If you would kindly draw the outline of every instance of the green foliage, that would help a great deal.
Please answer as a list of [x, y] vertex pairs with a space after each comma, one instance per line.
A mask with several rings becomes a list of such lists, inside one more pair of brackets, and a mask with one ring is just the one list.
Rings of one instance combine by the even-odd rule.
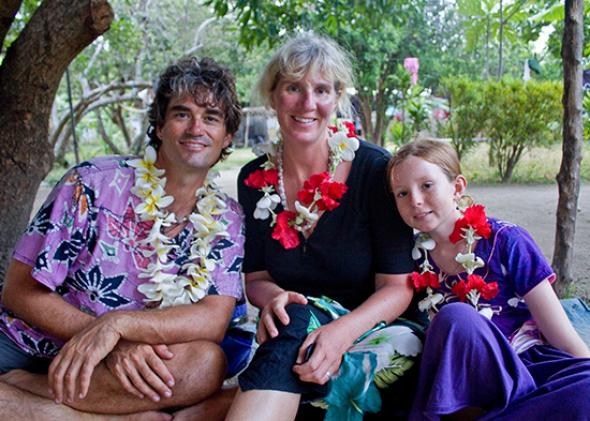
[[8, 48], [17, 38], [20, 33], [25, 27], [36, 9], [41, 4], [42, 0], [24, 0], [21, 5], [8, 32], [7, 33], [3, 43], [2, 54], [0, 57], [0, 63], [1, 63]]
[[449, 102], [450, 117], [446, 124], [441, 127], [441, 134], [445, 137], [449, 137], [460, 159], [466, 155], [475, 144], [474, 139], [478, 136], [482, 129], [482, 121], [484, 121], [483, 106], [482, 84], [466, 78], [446, 78], [442, 80], [443, 91]]
[[544, 82], [530, 81], [526, 83], [519, 81], [504, 81], [500, 82], [488, 82], [481, 85], [484, 98], [483, 114], [485, 118], [484, 126], [486, 135], [490, 141], [490, 163], [496, 165], [502, 182], [510, 181], [514, 169], [525, 150], [532, 147], [550, 145], [558, 140], [562, 118], [562, 108], [561, 104], [562, 90], [561, 84], [554, 82]]
[[418, 84], [414, 85], [411, 84], [411, 76], [407, 70], [400, 64], [398, 66], [395, 74], [391, 76], [396, 90], [393, 92], [392, 99], [394, 114], [388, 128], [388, 141], [393, 142], [397, 147], [407, 143], [421, 131], [427, 127], [430, 109], [424, 98], [425, 89]]
[[241, 44], [249, 48], [266, 43], [271, 47], [292, 33], [301, 31], [310, 30], [331, 36], [352, 54], [354, 68], [357, 78], [357, 89], [360, 100], [371, 108], [375, 117], [375, 126], [369, 120], [371, 115], [363, 116], [365, 132], [375, 142], [382, 143], [385, 123], [385, 112], [390, 102], [393, 91], [397, 88], [390, 76], [405, 57], [414, 56], [419, 52], [417, 40], [422, 32], [416, 28], [426, 28], [423, 11], [427, 0], [401, 2], [394, 0], [364, 1], [357, 0], [352, 2], [340, 0], [325, 1], [313, 3], [301, 0], [285, 0], [279, 3], [274, 1], [246, 0], [227, 1], [223, 0], [209, 0], [205, 3], [212, 6], [219, 15], [230, 13], [235, 16], [239, 30], [239, 39]]

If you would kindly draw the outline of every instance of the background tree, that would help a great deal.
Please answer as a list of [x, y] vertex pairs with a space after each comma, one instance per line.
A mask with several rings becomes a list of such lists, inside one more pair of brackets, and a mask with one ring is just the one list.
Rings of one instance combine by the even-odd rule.
[[[53, 155], [48, 139], [51, 107], [62, 76], [72, 59], [98, 36], [108, 30], [113, 18], [112, 8], [106, 0], [44, 0], [35, 10], [29, 21], [25, 24], [5, 51], [0, 67], [0, 125], [3, 129], [0, 138], [0, 218], [3, 222], [0, 228], [0, 279], [3, 279], [12, 248], [25, 227], [38, 186], [51, 167]], [[18, 22], [17, 13], [21, 5], [28, 6], [37, 2], [5, 0], [0, 8], [0, 44], [6, 48], [5, 40], [12, 24]]]
[[[119, 18], [113, 22], [110, 30], [81, 53], [71, 64], [74, 104], [74, 117], [81, 144], [81, 159], [87, 159], [99, 154], [120, 153], [137, 153], [144, 143], [147, 124], [147, 109], [152, 93], [152, 84], [159, 72], [171, 62], [184, 55], [210, 56], [229, 67], [237, 77], [237, 87], [240, 98], [247, 103], [250, 96], [251, 88], [264, 60], [266, 50], [255, 48], [247, 55], [243, 47], [238, 46], [235, 26], [230, 19], [216, 17], [205, 7], [195, 7], [193, 0], [166, 0], [152, 1], [110, 0]], [[52, 116], [50, 141], [54, 148], [57, 163], [67, 168], [72, 162], [71, 144], [72, 134], [65, 84], [62, 83]]]
[[583, 138], [582, 103], [582, 57], [584, 38], [584, 0], [565, 0], [565, 22], [562, 52], [564, 71], [564, 86], [563, 103], [564, 107], [562, 160], [560, 170], [557, 176], [559, 196], [556, 218], [556, 231], [554, 253], [552, 265], [557, 275], [556, 290], [561, 295], [568, 293], [573, 281], [572, 268], [575, 228], [580, 180], [581, 147]]
[[416, 40], [423, 34], [419, 28], [426, 28], [424, 13], [425, 0], [407, 1], [382, 0], [378, 1], [356, 1], [352, 2], [337, 0], [312, 4], [303, 0], [287, 0], [278, 4], [272, 1], [247, 0], [239, 1], [211, 0], [207, 4], [212, 5], [220, 17], [230, 13], [234, 15], [240, 31], [239, 41], [248, 48], [266, 43], [271, 47], [293, 32], [311, 30], [331, 36], [352, 54], [354, 68], [357, 78], [357, 93], [361, 106], [360, 114], [363, 125], [365, 136], [376, 143], [383, 144], [385, 136], [385, 130], [390, 119], [386, 114], [395, 87], [394, 80], [391, 76], [404, 58], [418, 53]]

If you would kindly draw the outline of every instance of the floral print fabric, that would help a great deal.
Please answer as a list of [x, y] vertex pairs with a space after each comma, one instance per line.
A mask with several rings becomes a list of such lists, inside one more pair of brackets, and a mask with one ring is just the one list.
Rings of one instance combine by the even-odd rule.
[[[13, 257], [17, 260], [31, 266], [33, 278], [57, 293], [68, 303], [86, 313], [97, 316], [112, 310], [137, 310], [145, 308], [144, 297], [136, 288], [147, 280], [138, 276], [154, 257], [146, 257], [141, 240], [148, 235], [152, 222], [143, 220], [133, 211], [140, 199], [129, 192], [134, 184], [134, 170], [126, 164], [131, 157], [102, 157], [81, 164], [69, 171], [51, 193], [16, 246]], [[208, 294], [227, 295], [236, 298], [239, 304], [234, 315], [246, 313], [241, 280], [241, 269], [243, 257], [243, 216], [240, 205], [228, 198], [228, 211], [219, 216], [227, 226], [230, 238], [222, 238], [215, 242], [210, 253], [219, 256], [223, 263], [215, 268]], [[61, 341], [25, 323], [2, 308], [0, 315], [0, 329], [25, 351], [40, 357], [54, 357], [62, 345]], [[172, 240], [176, 248], [171, 251], [172, 273], [180, 273], [189, 253], [192, 228], [190, 223]]]

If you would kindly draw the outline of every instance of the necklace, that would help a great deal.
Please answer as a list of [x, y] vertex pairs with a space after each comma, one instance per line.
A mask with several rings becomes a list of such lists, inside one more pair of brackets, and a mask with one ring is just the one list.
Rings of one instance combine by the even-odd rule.
[[[297, 247], [300, 243], [298, 232], [308, 231], [319, 218], [319, 212], [333, 210], [339, 206], [339, 201], [346, 191], [347, 185], [332, 180], [336, 168], [343, 161], [352, 161], [359, 146], [359, 142], [354, 131], [354, 124], [346, 120], [336, 119], [333, 126], [328, 126], [328, 143], [330, 151], [330, 156], [328, 164], [328, 171], [311, 175], [298, 192], [294, 210], [289, 210], [284, 185], [283, 152], [282, 140], [280, 140], [266, 150], [267, 160], [262, 164], [261, 169], [252, 172], [244, 182], [246, 186], [260, 190], [264, 195], [258, 200], [254, 214], [254, 218], [264, 220], [271, 217], [270, 226], [274, 227], [271, 237], [279, 241], [285, 249], [291, 249]], [[278, 214], [274, 211], [280, 202], [283, 210]]]
[[[148, 146], [142, 159], [128, 160], [128, 165], [134, 168], [135, 182], [131, 192], [142, 201], [133, 210], [145, 221], [154, 221], [147, 237], [139, 242], [146, 248], [144, 255], [148, 257], [155, 256], [155, 260], [140, 270], [139, 277], [148, 280], [137, 287], [138, 291], [145, 295], [144, 301], [161, 308], [182, 304], [188, 304], [198, 301], [206, 295], [211, 281], [211, 274], [220, 260], [209, 257], [212, 245], [215, 240], [229, 235], [225, 229], [225, 223], [218, 218], [227, 209], [226, 196], [215, 186], [214, 179], [218, 174], [210, 171], [203, 186], [196, 190], [196, 204], [191, 213], [179, 219], [174, 213], [165, 210], [175, 199], [171, 196], [166, 196], [164, 188], [166, 184], [165, 171], [155, 166], [157, 154], [153, 147]], [[193, 233], [188, 260], [177, 273], [170, 273], [174, 268], [174, 263], [170, 258], [170, 252], [179, 247], [165, 234], [176, 227], [189, 221], [193, 226]]]
[[455, 260], [458, 266], [463, 268], [467, 275], [466, 280], [462, 279], [457, 280], [451, 288], [451, 296], [445, 295], [437, 291], [441, 288], [441, 280], [447, 276], [440, 271], [437, 275], [434, 271], [434, 267], [430, 264], [428, 253], [436, 247], [435, 241], [426, 233], [418, 233], [412, 253], [413, 260], [424, 260], [419, 264], [420, 272], [412, 272], [412, 278], [414, 286], [417, 291], [426, 290], [427, 297], [418, 303], [419, 311], [428, 311], [432, 317], [438, 310], [437, 305], [453, 299], [469, 303], [484, 315], [491, 317], [490, 307], [480, 308], [479, 301], [481, 297], [489, 301], [499, 293], [497, 282], [486, 282], [481, 276], [474, 274], [474, 270], [486, 266], [483, 260], [474, 253], [475, 242], [483, 238], [490, 238], [491, 228], [486, 216], [482, 205], [471, 205], [462, 211], [462, 216], [455, 223], [453, 231], [448, 238], [454, 244], [464, 240], [467, 247], [466, 253], [457, 253]]

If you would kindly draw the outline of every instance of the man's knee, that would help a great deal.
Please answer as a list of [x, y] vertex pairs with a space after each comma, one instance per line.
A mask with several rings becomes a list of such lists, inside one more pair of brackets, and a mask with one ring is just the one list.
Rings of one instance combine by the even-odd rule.
[[171, 367], [172, 373], [175, 379], [175, 390], [174, 394], [181, 393], [189, 398], [196, 396], [196, 395], [205, 397], [218, 391], [221, 387], [223, 383], [227, 366], [227, 361], [224, 353], [220, 346], [210, 341], [195, 341], [193, 342], [171, 345], [170, 349], [174, 356], [171, 361]]

